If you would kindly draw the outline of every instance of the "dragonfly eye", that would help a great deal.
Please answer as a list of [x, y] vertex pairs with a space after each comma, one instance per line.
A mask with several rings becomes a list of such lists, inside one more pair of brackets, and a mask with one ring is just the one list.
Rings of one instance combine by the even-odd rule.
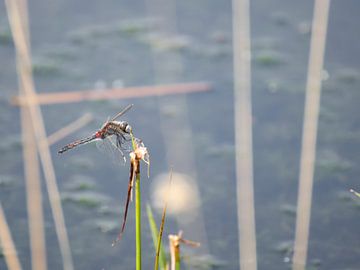
[[131, 133], [132, 131], [132, 127], [129, 125], [127, 125], [125, 129], [126, 134], [127, 133]]

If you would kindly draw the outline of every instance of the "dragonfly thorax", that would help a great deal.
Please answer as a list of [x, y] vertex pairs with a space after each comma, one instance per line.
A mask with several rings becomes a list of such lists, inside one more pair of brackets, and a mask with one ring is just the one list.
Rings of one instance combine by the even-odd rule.
[[109, 121], [104, 129], [106, 129], [106, 134], [109, 135], [115, 135], [126, 134], [130, 134], [132, 130], [131, 126], [125, 121]]

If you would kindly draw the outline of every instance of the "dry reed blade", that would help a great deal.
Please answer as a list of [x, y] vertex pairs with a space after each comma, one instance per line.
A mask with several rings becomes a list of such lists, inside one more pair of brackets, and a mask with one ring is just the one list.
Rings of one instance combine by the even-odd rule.
[[162, 238], [165, 221], [167, 208], [168, 206], [168, 198], [170, 193], [172, 178], [173, 173], [173, 169], [171, 168], [170, 174], [169, 183], [167, 194], [165, 201], [164, 209], [163, 210], [161, 222], [159, 230], [158, 240], [157, 241], [156, 253], [154, 269], [157, 270], [158, 270], [159, 262], [161, 247]]
[[119, 242], [121, 239], [124, 232], [127, 219], [128, 210], [130, 201], [132, 200], [132, 193], [134, 181], [135, 181], [136, 169], [133, 162], [131, 162], [130, 165], [129, 181], [128, 186], [127, 195], [126, 199], [125, 210], [124, 214], [121, 228], [119, 233], [116, 239], [113, 241], [112, 246], [115, 246], [117, 242]]
[[316, 143], [317, 131], [320, 103], [321, 85], [323, 65], [325, 50], [328, 16], [330, 0], [316, 0], [315, 2], [309, 60], [307, 79], [303, 129], [300, 168], [298, 197], [296, 227], [294, 252], [293, 261], [293, 270], [301, 270], [305, 269], [306, 264], [311, 210], [312, 192], [314, 172], [314, 167], [316, 155]]
[[[34, 133], [32, 129], [31, 120], [28, 106], [21, 107], [21, 119], [22, 133], [23, 151], [24, 169], [26, 188], [27, 209], [29, 222], [28, 221], [30, 241], [31, 259], [32, 269], [41, 270], [47, 270], [46, 246], [42, 200], [41, 182], [40, 179], [39, 164], [36, 146], [36, 141]], [[27, 0], [18, 0], [20, 11], [22, 15], [22, 25], [26, 38], [27, 45], [29, 46], [28, 19], [27, 4]], [[23, 95], [24, 91], [21, 80], [19, 80], [19, 84], [20, 94]], [[19, 67], [20, 63], [16, 65]]]
[[47, 137], [48, 144], [51, 145], [59, 141], [83, 127], [93, 120], [93, 118], [91, 114], [87, 113], [68, 125], [55, 132]]
[[22, 21], [19, 6], [16, 1], [8, 0], [5, 1], [11, 29], [14, 40], [18, 62], [18, 74], [23, 87], [25, 97], [27, 97], [25, 101], [28, 107], [32, 125], [35, 134], [37, 146], [44, 172], [47, 187], [49, 195], [49, 199], [53, 214], [57, 236], [59, 241], [60, 249], [64, 265], [64, 269], [70, 270], [74, 269], [70, 248], [69, 240], [67, 234], [63, 213], [60, 196], [57, 185], [53, 164], [51, 158], [50, 151], [48, 146], [45, 128], [40, 108], [34, 102], [35, 96], [36, 96], [33, 79], [31, 71], [31, 63], [30, 48], [27, 43], [26, 33], [22, 26]]
[[234, 64], [235, 106], [235, 137], [236, 159], [237, 191], [238, 222], [239, 240], [239, 262], [241, 270], [257, 270], [256, 240], [255, 219], [253, 183], [253, 161], [252, 138], [252, 115], [251, 92], [251, 56], [250, 33], [250, 5], [249, 0], [233, 0], [233, 32]]
[[27, 107], [23, 107], [21, 110], [21, 119], [23, 142], [23, 149], [24, 169], [26, 185], [28, 220], [29, 218], [29, 227], [30, 243], [31, 255], [32, 269], [41, 270], [47, 269], [46, 247], [42, 200], [42, 196], [39, 166], [39, 162], [38, 158], [34, 133], [32, 130], [31, 120], [29, 116], [29, 112]]
[[22, 270], [21, 266], [12, 237], [11, 236], [10, 230], [8, 225], [6, 219], [1, 203], [0, 204], [0, 240], [4, 255], [6, 264], [7, 264], [9, 270]]
[[[103, 91], [95, 90], [73, 91], [69, 92], [47, 93], [37, 94], [32, 101], [37, 104], [54, 104], [87, 101], [112, 100], [115, 99], [136, 98], [140, 98], [148, 96], [156, 96], [180, 94], [184, 94], [194, 92], [198, 92], [209, 91], [211, 88], [211, 84], [204, 82], [197, 82], [193, 83], [185, 83], [162, 85], [135, 87], [121, 88], [107, 89]], [[26, 103], [23, 96], [14, 97], [11, 102], [14, 105], [22, 105]]]

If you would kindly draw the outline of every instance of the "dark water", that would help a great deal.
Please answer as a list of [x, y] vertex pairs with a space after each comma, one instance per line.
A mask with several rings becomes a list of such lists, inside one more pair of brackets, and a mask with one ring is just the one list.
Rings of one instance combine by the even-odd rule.
[[[147, 35], [156, 33], [152, 19], [148, 19], [145, 3], [134, 1], [87, 1], [85, 5], [72, 1], [31, 1], [29, 6], [31, 22], [30, 26], [36, 85], [39, 92], [90, 89], [97, 85], [111, 86], [122, 80], [126, 86], [153, 84], [155, 71], [153, 64], [152, 47], [164, 54], [176, 50], [181, 57], [184, 68], [179, 81], [210, 81], [213, 85], [213, 92], [187, 95], [187, 100], [195, 146], [195, 162], [210, 253], [215, 259], [225, 262], [221, 269], [238, 269], [237, 230], [234, 157], [232, 46], [231, 41], [231, 1], [177, 1], [176, 25], [179, 37], [170, 43], [161, 36], [149, 40]], [[259, 269], [289, 269], [290, 264], [283, 261], [291, 252], [291, 243], [294, 239], [295, 211], [305, 86], [313, 5], [313, 1], [255, 0], [251, 7], [251, 28], [253, 56], [252, 77], [254, 128], [254, 175]], [[360, 125], [358, 111], [360, 72], [358, 27], [360, 4], [355, 0], [331, 2], [325, 62], [326, 78], [323, 84], [308, 259], [309, 269], [355, 270], [359, 268], [360, 247], [359, 235], [360, 221], [359, 202], [348, 193], [349, 188], [360, 189], [359, 179]], [[76, 269], [134, 269], [133, 216], [131, 207], [124, 242], [114, 249], [110, 245], [120, 224], [128, 174], [127, 167], [115, 167], [91, 145], [59, 157], [55, 150], [72, 139], [87, 135], [101, 125], [102, 121], [130, 102], [136, 106], [127, 116], [151, 150], [153, 176], [168, 169], [164, 161], [165, 149], [161, 132], [154, 123], [159, 123], [158, 98], [148, 97], [143, 99], [46, 106], [42, 107], [48, 133], [51, 133], [86, 112], [92, 112], [96, 117], [94, 122], [51, 148], [60, 189], [65, 198], [64, 209]], [[0, 44], [0, 115], [2, 140], [0, 144], [0, 196], [24, 269], [30, 269], [29, 247], [22, 162], [21, 139], [18, 108], [9, 105], [8, 99], [17, 93], [17, 83], [14, 49], [6, 37], [8, 26], [4, 4], [0, 2], [0, 31], [5, 35]], [[46, 235], [49, 269], [62, 269], [61, 260], [45, 186], [43, 186], [46, 221]], [[144, 223], [144, 250], [151, 250], [144, 258], [145, 268], [152, 267], [152, 250], [147, 224]], [[148, 200], [149, 186], [148, 182], [143, 185], [144, 201]], [[169, 219], [168, 233], [178, 229], [174, 221]], [[80, 203], [74, 203], [74, 194], [85, 196]], [[6, 269], [4, 259], [0, 257], [0, 269]], [[84, 187], [86, 192], [73, 192]]]

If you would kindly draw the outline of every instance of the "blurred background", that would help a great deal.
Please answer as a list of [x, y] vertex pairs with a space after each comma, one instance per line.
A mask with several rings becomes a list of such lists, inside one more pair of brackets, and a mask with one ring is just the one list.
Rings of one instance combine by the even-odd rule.
[[[234, 136], [234, 97], [232, 27], [232, 1], [201, 0], [197, 1], [112, 1], [49, 1], [31, 0], [28, 4], [33, 76], [37, 93], [65, 92], [130, 87], [199, 82], [208, 82], [209, 91], [180, 94], [152, 95], [117, 99], [41, 105], [47, 134], [51, 134], [87, 113], [91, 113], [93, 121], [50, 147], [60, 193], [75, 269], [134, 269], [134, 205], [130, 206], [126, 230], [122, 241], [113, 249], [110, 244], [119, 231], [124, 211], [129, 169], [101, 152], [92, 143], [59, 156], [56, 152], [64, 145], [76, 139], [89, 136], [109, 118], [131, 102], [135, 106], [121, 118], [131, 124], [137, 136], [142, 138], [151, 155], [150, 180], [146, 179], [146, 168], [143, 164], [142, 201], [158, 209], [163, 186], [171, 165], [176, 173], [175, 184], [183, 193], [170, 211], [163, 235], [184, 230], [184, 237], [203, 243], [200, 249], [184, 248], [183, 255], [188, 269], [239, 269], [239, 263]], [[290, 269], [293, 250], [305, 92], [314, 1], [253, 0], [250, 8], [252, 64], [252, 78], [254, 190], [258, 269], [277, 270]], [[331, 1], [325, 52], [315, 169], [307, 269], [358, 270], [360, 254], [360, 199], [348, 192], [350, 188], [359, 190], [360, 135], [359, 108], [360, 93], [359, 24], [360, 2], [355, 0]], [[30, 269], [31, 263], [20, 115], [19, 106], [11, 105], [10, 100], [19, 93], [15, 49], [4, 1], [0, 1], [0, 132], [0, 199], [23, 269]], [[49, 269], [62, 269], [63, 265], [44, 178], [41, 173], [47, 262]], [[153, 266], [153, 250], [150, 231], [144, 210], [143, 221], [144, 270]], [[7, 269], [4, 258], [0, 255], [0, 269]], [[155, 211], [156, 220], [160, 221], [161, 213]]]

